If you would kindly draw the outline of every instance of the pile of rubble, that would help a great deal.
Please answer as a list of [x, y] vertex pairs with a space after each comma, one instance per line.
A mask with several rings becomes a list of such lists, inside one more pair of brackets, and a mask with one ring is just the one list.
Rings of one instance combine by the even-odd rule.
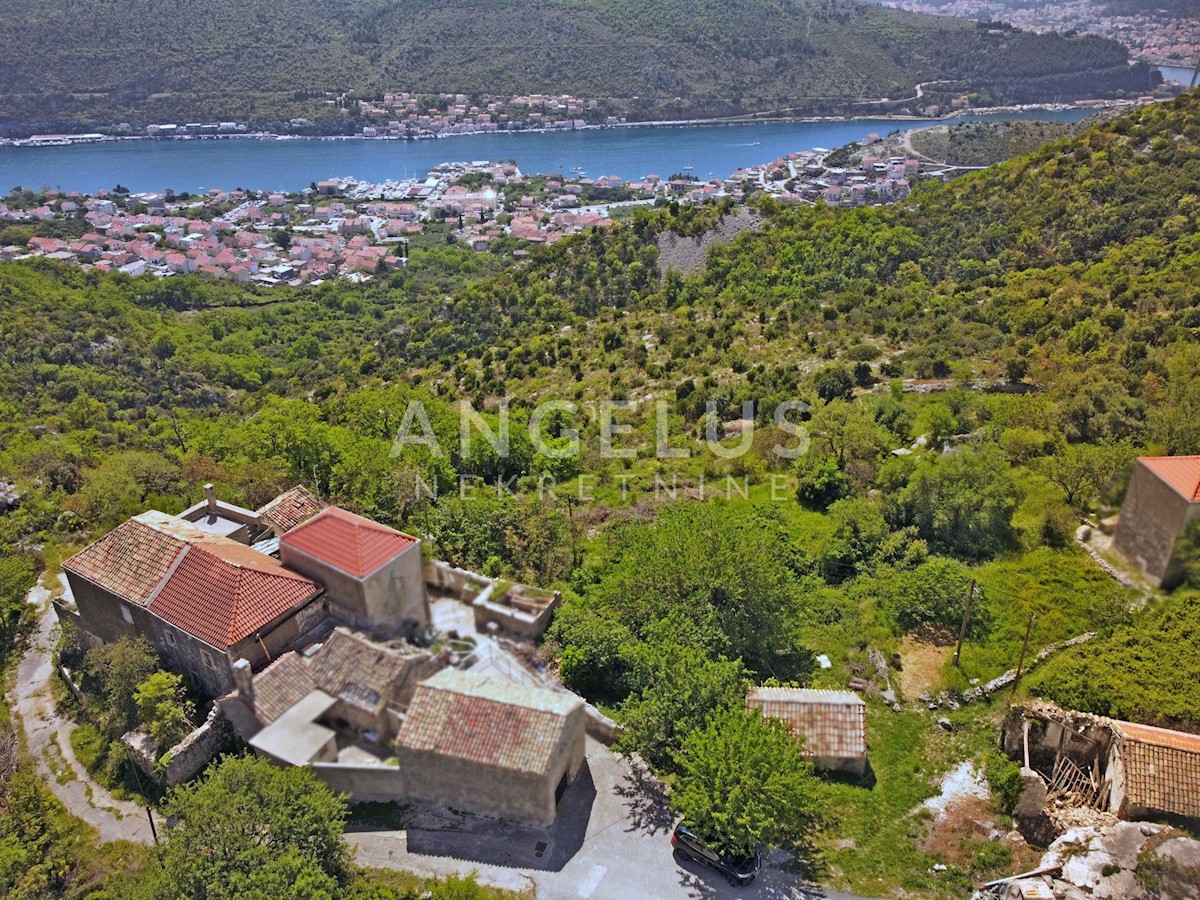
[[1073, 828], [1052, 843], [1036, 871], [991, 883], [974, 896], [977, 900], [1150, 900], [1200, 900], [1200, 842], [1164, 825], [1141, 822], [1121, 822], [1113, 825]]

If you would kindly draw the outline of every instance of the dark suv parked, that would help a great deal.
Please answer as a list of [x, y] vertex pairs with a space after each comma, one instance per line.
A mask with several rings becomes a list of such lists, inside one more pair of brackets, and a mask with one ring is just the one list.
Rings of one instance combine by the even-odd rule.
[[720, 854], [710, 848], [690, 829], [681, 823], [674, 830], [671, 840], [675, 852], [684, 860], [693, 860], [707, 866], [725, 877], [731, 886], [747, 886], [753, 882], [761, 869], [761, 857], [757, 852], [748, 858], [738, 858]]

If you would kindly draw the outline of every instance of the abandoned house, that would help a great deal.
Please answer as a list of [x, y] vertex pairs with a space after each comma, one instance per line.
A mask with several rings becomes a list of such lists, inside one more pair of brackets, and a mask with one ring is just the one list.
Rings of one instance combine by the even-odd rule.
[[1032, 832], [1043, 842], [1092, 816], [1132, 819], [1169, 818], [1200, 826], [1200, 736], [1081, 713], [1064, 711], [1048, 703], [1039, 702], [1027, 708], [1014, 710], [1001, 731], [1002, 750], [1022, 763], [1025, 788], [1014, 815], [1023, 831]]
[[431, 623], [420, 540], [337, 507], [330, 507], [286, 532], [280, 539], [280, 558], [285, 565], [324, 585], [335, 616], [342, 622], [375, 632], [416, 636]]
[[847, 691], [762, 687], [754, 687], [747, 696], [747, 708], [760, 710], [764, 717], [777, 718], [787, 722], [793, 734], [804, 741], [804, 749], [817, 769], [841, 772], [861, 777], [865, 774], [867, 765], [866, 720], [866, 704], [855, 692]]
[[324, 711], [342, 731], [380, 744], [394, 738], [418, 684], [445, 666], [448, 654], [435, 655], [424, 649], [409, 647], [401, 649], [381, 645], [339, 626], [322, 643], [283, 655], [252, 678], [244, 668], [238, 670], [238, 690], [220, 701], [228, 717], [248, 741], [261, 728], [270, 727], [315, 690], [328, 695], [333, 701]]
[[[328, 620], [321, 586], [232, 538], [162, 512], [148, 511], [124, 523], [62, 564], [75, 602], [75, 620], [90, 643], [112, 642], [126, 636], [143, 636], [173, 667], [189, 673], [206, 692], [217, 696], [233, 688], [233, 661], [243, 658], [259, 666], [320, 630]], [[59, 608], [60, 617], [72, 611]]]
[[1121, 511], [1113, 541], [1113, 547], [1132, 563], [1136, 564], [1154, 584], [1170, 588], [1182, 578], [1182, 565], [1175, 552], [1177, 540], [1186, 526], [1200, 518], [1200, 456], [1142, 457], [1137, 460]]

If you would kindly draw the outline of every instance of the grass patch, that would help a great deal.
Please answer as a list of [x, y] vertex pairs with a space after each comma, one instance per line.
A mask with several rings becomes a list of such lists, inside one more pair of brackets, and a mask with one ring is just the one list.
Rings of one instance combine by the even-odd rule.
[[994, 621], [990, 633], [983, 640], [968, 640], [964, 645], [961, 661], [962, 673], [968, 678], [990, 679], [1017, 665], [1029, 614], [1035, 614], [1029, 649], [1030, 658], [1045, 646], [1088, 632], [1111, 627], [1128, 618], [1132, 595], [1103, 574], [1083, 553], [1075, 549], [1055, 550], [1043, 547], [1020, 555], [987, 563], [974, 571]]
[[968, 758], [980, 761], [995, 740], [990, 715], [967, 717], [963, 710], [960, 730], [948, 733], [938, 727], [932, 714], [922, 711], [895, 712], [872, 701], [868, 710], [868, 757], [875, 780], [873, 785], [828, 781], [824, 788], [828, 822], [826, 831], [818, 838], [822, 876], [839, 888], [871, 896], [889, 896], [901, 889], [926, 898], [959, 898], [970, 894], [974, 882], [967, 874], [952, 868], [940, 873], [930, 871], [935, 864], [946, 860], [921, 848], [928, 831], [929, 813], [921, 811], [922, 802], [937, 793], [937, 778], [953, 765]]

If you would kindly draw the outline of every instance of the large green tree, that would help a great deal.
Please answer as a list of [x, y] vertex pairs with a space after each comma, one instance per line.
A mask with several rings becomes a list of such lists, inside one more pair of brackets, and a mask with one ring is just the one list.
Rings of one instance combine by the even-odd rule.
[[799, 741], [780, 719], [764, 719], [759, 712], [736, 707], [713, 716], [707, 724], [690, 732], [675, 756], [679, 771], [671, 797], [671, 805], [703, 839], [731, 854], [748, 854], [757, 848], [803, 844], [820, 815], [819, 786]]
[[347, 812], [344, 799], [328, 790], [307, 767], [277, 767], [256, 757], [223, 757], [200, 781], [177, 787], [164, 806], [164, 814], [175, 822], [161, 852], [161, 866], [153, 886], [154, 896], [172, 900], [199, 898], [206, 900], [248, 900], [252, 897], [283, 896], [305, 898], [336, 897], [350, 873], [349, 853], [341, 835]]

